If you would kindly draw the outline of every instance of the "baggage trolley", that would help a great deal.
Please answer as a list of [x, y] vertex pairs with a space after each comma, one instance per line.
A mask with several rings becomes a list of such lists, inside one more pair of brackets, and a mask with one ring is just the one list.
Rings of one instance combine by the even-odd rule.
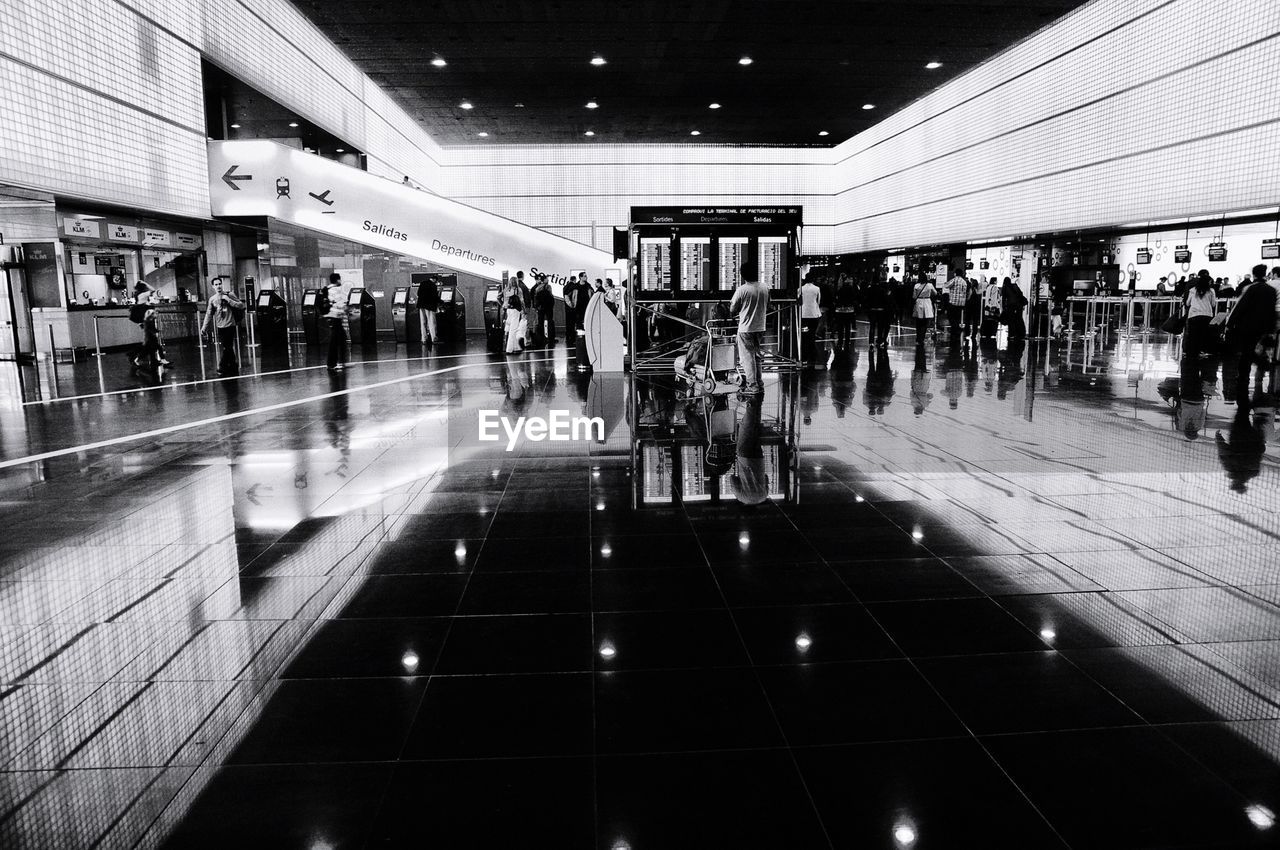
[[[674, 364], [675, 373], [680, 380], [690, 385], [690, 392], [705, 395], [725, 395], [736, 391], [742, 386], [743, 376], [739, 370], [736, 337], [736, 319], [717, 320], [707, 321], [705, 338], [699, 337], [687, 353], [676, 358]], [[686, 362], [691, 356], [703, 361], [689, 366]], [[705, 357], [698, 357], [698, 343], [702, 343]]]

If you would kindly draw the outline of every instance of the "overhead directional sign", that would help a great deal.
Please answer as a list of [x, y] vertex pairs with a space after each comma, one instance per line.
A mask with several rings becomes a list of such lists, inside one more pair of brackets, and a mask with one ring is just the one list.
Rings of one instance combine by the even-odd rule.
[[[524, 270], [526, 277], [544, 271], [557, 289], [570, 269], [586, 269], [590, 278], [606, 277], [606, 269], [625, 279], [625, 262], [615, 262], [610, 253], [376, 175], [269, 141], [247, 141], [209, 141], [208, 150], [212, 215], [231, 217], [271, 217], [362, 244], [435, 263], [490, 280], [501, 280], [504, 271]], [[266, 180], [247, 180], [254, 174], [270, 175]]]
[[222, 176], [222, 179], [232, 190], [239, 191], [240, 187], [234, 181], [252, 181], [252, 175], [236, 175], [235, 173], [239, 166], [233, 163]]

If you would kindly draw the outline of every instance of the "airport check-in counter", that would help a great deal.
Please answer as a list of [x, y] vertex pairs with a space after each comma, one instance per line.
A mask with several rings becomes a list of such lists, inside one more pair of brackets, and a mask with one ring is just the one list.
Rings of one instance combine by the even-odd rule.
[[350, 289], [347, 302], [348, 321], [352, 345], [371, 345], [376, 343], [376, 303], [368, 291], [362, 287]]
[[465, 340], [466, 332], [465, 303], [462, 292], [455, 279], [451, 282], [443, 282], [439, 284], [440, 300], [439, 315], [437, 319], [437, 329], [443, 342], [455, 344]]
[[421, 344], [421, 317], [418, 309], [415, 289], [410, 287], [397, 287], [394, 292], [392, 310], [393, 325], [396, 343], [404, 343], [408, 345]]
[[257, 338], [260, 344], [268, 346], [288, 345], [287, 302], [274, 290], [263, 290], [258, 295], [256, 305]]
[[328, 343], [328, 321], [326, 316], [330, 307], [326, 289], [309, 289], [304, 291], [302, 307], [302, 318], [305, 342], [309, 344], [321, 345]]
[[484, 294], [483, 317], [487, 348], [498, 349], [502, 348], [504, 334], [503, 329], [505, 318], [505, 308], [502, 302], [502, 291], [499, 284], [487, 284]]

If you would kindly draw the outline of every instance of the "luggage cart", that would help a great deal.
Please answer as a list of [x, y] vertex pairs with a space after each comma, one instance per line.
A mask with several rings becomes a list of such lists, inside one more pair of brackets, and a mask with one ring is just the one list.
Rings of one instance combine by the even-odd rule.
[[707, 321], [705, 341], [705, 363], [686, 366], [687, 354], [676, 357], [673, 367], [678, 379], [690, 385], [690, 392], [705, 395], [725, 395], [736, 391], [742, 386], [743, 376], [738, 367], [736, 336], [737, 321], [733, 319], [713, 320]]

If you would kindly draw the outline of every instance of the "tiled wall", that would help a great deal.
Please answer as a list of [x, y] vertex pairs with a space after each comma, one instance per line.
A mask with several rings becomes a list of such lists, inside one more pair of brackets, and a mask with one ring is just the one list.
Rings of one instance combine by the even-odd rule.
[[557, 146], [441, 148], [286, 0], [85, 0], [59, 4], [0, 0], [0, 181], [165, 213], [208, 216], [199, 54], [368, 153], [369, 171], [398, 180], [404, 174], [442, 195], [584, 242], [608, 248], [608, 227], [625, 223], [630, 205], [803, 204], [806, 252], [833, 253], [1074, 229], [1274, 205], [1280, 195], [1280, 4], [1273, 0], [1097, 0], [833, 149], [735, 148], [706, 145], [628, 146], [581, 143]]

